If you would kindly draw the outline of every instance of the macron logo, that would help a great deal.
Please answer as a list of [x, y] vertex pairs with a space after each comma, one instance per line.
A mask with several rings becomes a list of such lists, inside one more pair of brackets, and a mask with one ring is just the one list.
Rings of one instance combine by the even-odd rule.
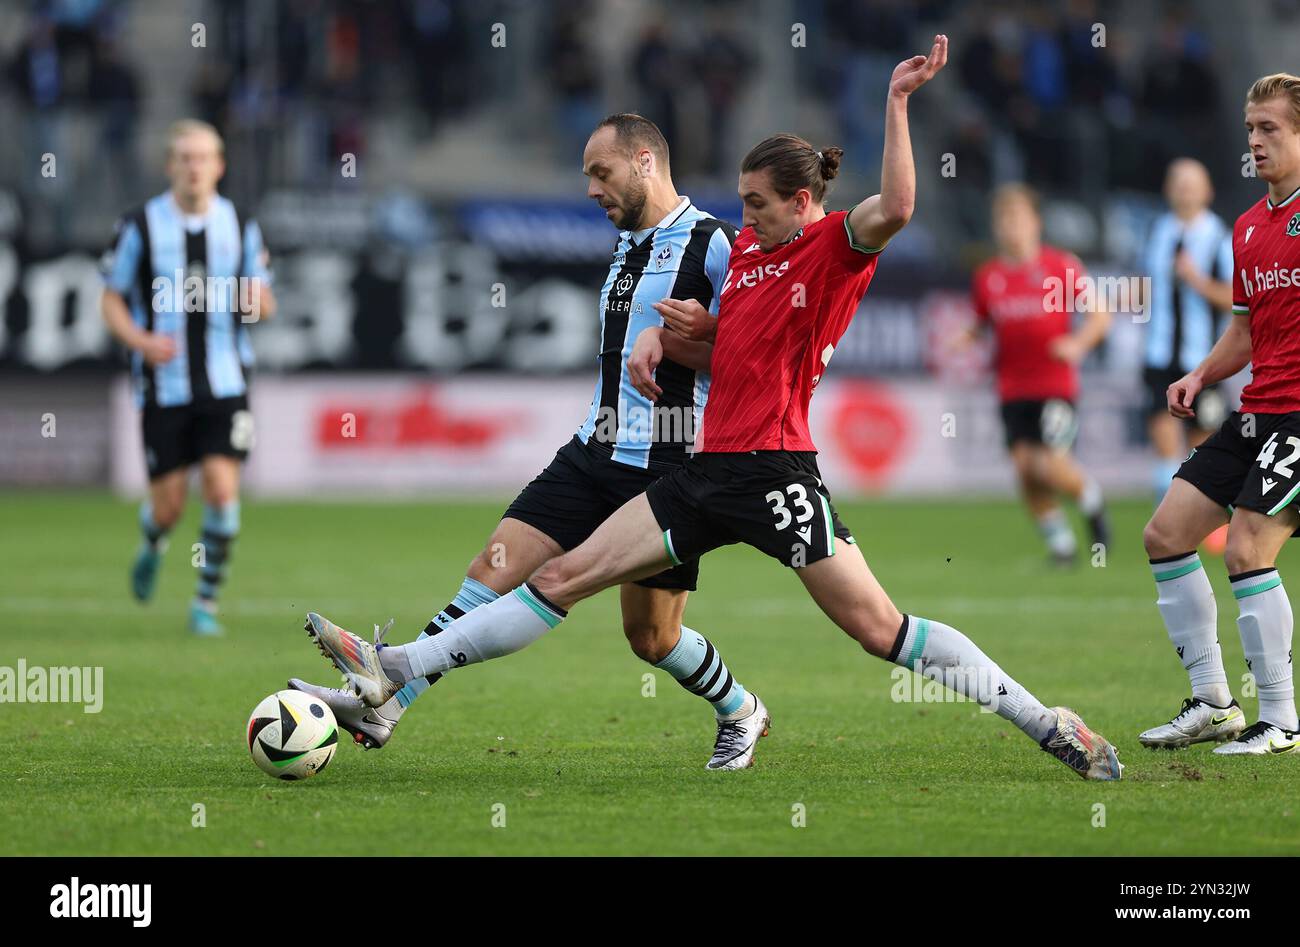
[[56, 918], [130, 918], [135, 928], [149, 927], [151, 920], [151, 884], [81, 884], [78, 877], [73, 876], [68, 884], [56, 884], [51, 889], [50, 916]]
[[754, 243], [744, 250], [742, 255], [746, 254], [760, 250], [760, 243]]
[[1247, 228], [1243, 242], [1243, 244], [1248, 243], [1251, 236], [1255, 228], [1255, 225], [1252, 225]]

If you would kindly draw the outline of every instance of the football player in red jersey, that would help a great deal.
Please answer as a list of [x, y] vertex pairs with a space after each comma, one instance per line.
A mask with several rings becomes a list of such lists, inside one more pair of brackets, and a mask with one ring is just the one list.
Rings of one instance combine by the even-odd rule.
[[1013, 460], [1025, 503], [1057, 564], [1075, 564], [1077, 557], [1076, 538], [1057, 497], [1068, 496], [1078, 505], [1089, 524], [1092, 544], [1109, 545], [1109, 531], [1100, 488], [1070, 453], [1077, 433], [1078, 364], [1103, 340], [1110, 324], [1110, 314], [1094, 307], [1084, 317], [1077, 329], [1072, 327], [1074, 291], [1088, 274], [1076, 256], [1041, 242], [1041, 221], [1034, 192], [1020, 184], [1007, 184], [998, 189], [992, 201], [993, 230], [1000, 254], [977, 269], [972, 282], [972, 301], [977, 319], [975, 332], [990, 330], [994, 333], [999, 397], [1007, 447]]
[[[915, 176], [907, 124], [907, 99], [947, 61], [947, 38], [938, 35], [928, 56], [913, 56], [895, 68], [888, 93], [881, 192], [846, 212], [827, 213], [822, 204], [827, 182], [837, 174], [841, 149], [817, 150], [793, 135], [774, 135], [749, 151], [739, 177], [745, 226], [733, 245], [716, 324], [710, 396], [695, 456], [615, 512], [579, 547], [546, 563], [512, 593], [469, 613], [438, 635], [406, 646], [379, 648], [312, 613], [307, 629], [367, 703], [381, 702], [413, 677], [500, 656], [524, 647], [558, 624], [574, 604], [626, 579], [647, 575], [723, 545], [744, 541], [793, 568], [823, 612], [870, 653], [940, 681], [1012, 722], [1082, 778], [1118, 779], [1122, 770], [1112, 746], [1067, 708], [1046, 708], [956, 628], [899, 611], [875, 579], [847, 529], [838, 521], [818, 472], [807, 417], [810, 396], [872, 278], [881, 250], [912, 216]], [[628, 361], [635, 385], [650, 398], [657, 395], [652, 374], [661, 356], [661, 328], [644, 329]], [[760, 701], [753, 714], [730, 727], [738, 760], [752, 761], [754, 748], [771, 721]], [[667, 322], [693, 334], [707, 316], [703, 308], [666, 300], [657, 306]]]
[[[1189, 676], [1192, 692], [1172, 721], [1141, 733], [1140, 742], [1151, 747], [1181, 747], [1200, 742], [1221, 742], [1216, 754], [1300, 755], [1292, 666], [1292, 609], [1274, 563], [1283, 545], [1300, 526], [1300, 354], [1300, 76], [1277, 74], [1259, 78], [1246, 94], [1245, 125], [1255, 169], [1267, 185], [1267, 195], [1238, 218], [1233, 230], [1233, 318], [1203, 363], [1167, 388], [1168, 409], [1176, 418], [1192, 418], [1197, 393], [1252, 364], [1252, 380], [1242, 392], [1240, 408], [1184, 462], [1144, 532], [1144, 542], [1158, 587], [1158, 605], [1172, 642]], [[1246, 660], [1259, 694], [1259, 718], [1250, 728], [1229, 689], [1217, 636], [1215, 597], [1195, 550], [1206, 536], [1228, 522], [1225, 563], [1239, 609], [1238, 626]]]

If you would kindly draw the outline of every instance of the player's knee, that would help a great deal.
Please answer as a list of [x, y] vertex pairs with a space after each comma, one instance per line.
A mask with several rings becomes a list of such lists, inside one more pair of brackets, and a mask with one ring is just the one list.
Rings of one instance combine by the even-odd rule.
[[489, 586], [489, 580], [492, 574], [493, 568], [491, 545], [477, 554], [468, 564], [466, 570], [466, 577]]
[[660, 623], [640, 618], [625, 617], [623, 623], [624, 633], [633, 652], [642, 660], [652, 664], [657, 664], [665, 658], [673, 648], [672, 633], [677, 629], [664, 626]]
[[167, 501], [160, 502], [154, 501], [151, 505], [153, 522], [163, 530], [171, 530], [180, 519], [183, 511], [183, 504]]
[[1181, 548], [1173, 548], [1177, 543], [1177, 538], [1157, 514], [1148, 521], [1143, 530], [1143, 539], [1144, 547], [1149, 558], [1157, 558], [1174, 555], [1188, 550]]
[[1229, 575], [1233, 575], [1258, 569], [1271, 567], [1272, 563], [1265, 560], [1253, 535], [1245, 530], [1230, 526], [1224, 553], [1225, 566]]
[[551, 558], [533, 573], [529, 580], [541, 593], [557, 603], [564, 601], [570, 601], [582, 595], [575, 595], [575, 591], [581, 586], [586, 571], [580, 561], [571, 553]]
[[863, 609], [855, 615], [849, 626], [843, 629], [867, 652], [877, 657], [886, 658], [891, 651], [902, 623], [902, 614], [890, 603], [881, 606]]

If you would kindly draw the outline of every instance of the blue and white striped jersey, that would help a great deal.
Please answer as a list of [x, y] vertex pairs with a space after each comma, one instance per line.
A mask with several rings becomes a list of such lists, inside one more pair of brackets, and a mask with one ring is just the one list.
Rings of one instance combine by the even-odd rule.
[[600, 297], [601, 335], [598, 378], [589, 416], [576, 434], [583, 443], [605, 449], [616, 462], [651, 471], [666, 471], [681, 464], [689, 454], [707, 397], [710, 377], [665, 359], [656, 370], [656, 381], [664, 393], [653, 405], [632, 386], [625, 365], [638, 335], [646, 328], [664, 324], [652, 304], [666, 298], [695, 299], [716, 315], [736, 228], [693, 206], [685, 197], [657, 226], [636, 232], [622, 231]]
[[135, 322], [147, 331], [171, 334], [176, 342], [177, 354], [171, 361], [150, 368], [137, 352], [130, 356], [139, 406], [169, 407], [212, 399], [242, 396], [248, 389], [244, 370], [253, 364], [253, 352], [247, 326], [240, 319], [241, 278], [270, 280], [260, 229], [253, 220], [242, 220], [232, 201], [216, 195], [202, 218], [187, 218], [168, 191], [119, 220], [116, 237], [103, 265], [106, 286], [126, 298]]
[[1150, 278], [1149, 321], [1145, 328], [1146, 336], [1145, 363], [1147, 367], [1184, 372], [1194, 369], [1207, 355], [1218, 337], [1222, 312], [1216, 312], [1208, 301], [1192, 288], [1178, 280], [1174, 269], [1178, 250], [1185, 250], [1201, 272], [1218, 280], [1231, 280], [1233, 269], [1232, 230], [1216, 215], [1207, 209], [1185, 226], [1172, 212], [1163, 213], [1154, 223], [1143, 255], [1142, 268]]

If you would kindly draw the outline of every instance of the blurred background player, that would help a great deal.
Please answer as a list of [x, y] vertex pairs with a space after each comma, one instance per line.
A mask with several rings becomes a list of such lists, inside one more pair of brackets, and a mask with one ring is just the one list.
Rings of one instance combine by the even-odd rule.
[[1110, 314], [1093, 307], [1080, 327], [1072, 331], [1072, 305], [1053, 306], [1047, 280], [1068, 290], [1056, 296], [1068, 303], [1070, 290], [1087, 273], [1077, 256], [1041, 243], [1041, 221], [1034, 192], [1020, 183], [999, 187], [992, 202], [993, 228], [999, 255], [981, 266], [974, 275], [971, 296], [978, 321], [971, 334], [990, 327], [994, 333], [999, 396], [1006, 440], [1018, 476], [1021, 495], [1056, 563], [1074, 564], [1077, 554], [1076, 537], [1057, 499], [1062, 495], [1073, 499], [1088, 522], [1092, 543], [1108, 544], [1109, 532], [1101, 489], [1070, 453], [1077, 433], [1078, 364], [1104, 339], [1110, 325]]
[[[1300, 314], [1300, 76], [1278, 73], [1255, 80], [1247, 94], [1244, 119], [1257, 176], [1267, 184], [1267, 194], [1238, 218], [1233, 229], [1232, 320], [1201, 364], [1168, 388], [1169, 411], [1179, 419], [1194, 417], [1197, 394], [1252, 364], [1252, 380], [1242, 391], [1240, 408], [1184, 462], [1144, 531], [1144, 542], [1159, 594], [1157, 603], [1171, 640], [1190, 679], [1192, 692], [1172, 721], [1140, 733], [1139, 740], [1147, 747], [1178, 748], [1201, 742], [1224, 742], [1215, 754], [1300, 755], [1292, 657], [1293, 611], [1276, 566], [1276, 558], [1300, 524]], [[1259, 696], [1259, 720], [1244, 729], [1244, 714], [1230, 693], [1218, 638], [1216, 599], [1195, 548], [1207, 535], [1228, 521], [1225, 563], [1239, 609], [1238, 624], [1244, 655]]]
[[184, 119], [170, 129], [165, 169], [172, 186], [120, 220], [114, 245], [106, 259], [102, 314], [112, 335], [129, 349], [149, 479], [149, 494], [138, 512], [142, 541], [130, 573], [131, 591], [140, 602], [151, 598], [168, 534], [184, 512], [190, 467], [200, 465], [204, 506], [200, 536], [201, 552], [197, 589], [189, 611], [189, 629], [200, 636], [221, 634], [215, 603], [240, 523], [239, 470], [253, 442], [253, 420], [249, 409], [247, 372], [253, 361], [247, 323], [273, 315], [275, 306], [260, 229], [216, 190], [225, 170], [223, 141], [212, 125]]
[[[1157, 504], [1163, 497], [1189, 450], [1196, 447], [1224, 422], [1227, 407], [1224, 394], [1218, 386], [1203, 387], [1195, 401], [1195, 417], [1181, 420], [1169, 413], [1166, 395], [1167, 388], [1197, 366], [1208, 354], [1231, 307], [1232, 233], [1227, 224], [1210, 209], [1214, 191], [1207, 168], [1196, 159], [1178, 158], [1168, 166], [1163, 193], [1169, 209], [1155, 220], [1142, 254], [1142, 269], [1149, 278], [1150, 298], [1146, 301], [1145, 350], [1143, 378], [1150, 398], [1149, 435], [1158, 458], [1152, 479]], [[1226, 525], [1206, 538], [1207, 549], [1221, 554], [1226, 540]]]

